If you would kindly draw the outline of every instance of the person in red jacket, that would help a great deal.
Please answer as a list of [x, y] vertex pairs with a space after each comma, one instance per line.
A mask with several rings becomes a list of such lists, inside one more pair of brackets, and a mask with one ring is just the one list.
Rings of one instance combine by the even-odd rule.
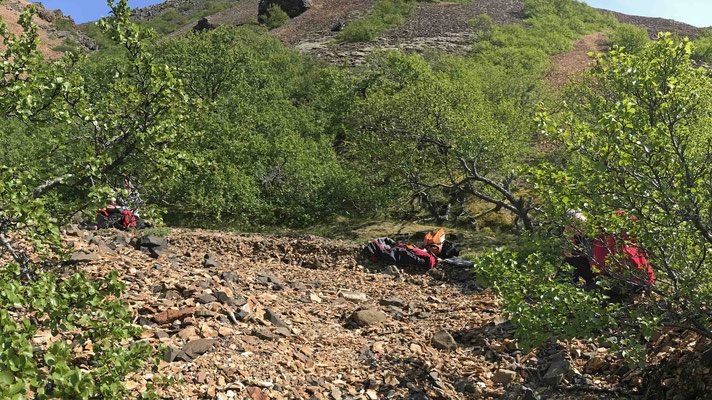
[[[591, 265], [595, 270], [598, 275], [607, 275], [611, 272], [622, 274], [630, 274], [634, 276], [634, 280], [639, 281], [639, 277], [651, 284], [655, 283], [655, 278], [653, 270], [646, 257], [645, 251], [638, 246], [635, 240], [630, 238], [624, 234], [613, 236], [604, 233], [593, 241], [593, 251]], [[635, 268], [635, 270], [625, 271], [624, 267]]]
[[[586, 221], [585, 217], [579, 212], [569, 212], [573, 222], [567, 226], [567, 231], [573, 232], [574, 254], [564, 251], [566, 257], [564, 261], [574, 267], [574, 278], [575, 282], [580, 277], [586, 279], [586, 289], [599, 288], [595, 281], [595, 276], [606, 276], [612, 273], [633, 276], [632, 280], [639, 282], [644, 281], [650, 284], [655, 282], [654, 272], [646, 257], [645, 251], [639, 247], [635, 240], [624, 234], [611, 234], [602, 229], [597, 237], [591, 240], [578, 233], [577, 225]], [[617, 215], [626, 215], [621, 211], [616, 211]], [[635, 216], [630, 219], [635, 222]]]

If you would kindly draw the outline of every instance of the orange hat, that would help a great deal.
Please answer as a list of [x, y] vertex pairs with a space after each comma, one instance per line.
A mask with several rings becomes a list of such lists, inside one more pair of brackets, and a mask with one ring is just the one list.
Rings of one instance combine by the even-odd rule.
[[440, 253], [443, 244], [445, 240], [445, 232], [442, 228], [435, 232], [430, 232], [426, 234], [424, 239], [423, 246], [432, 253], [436, 255]]

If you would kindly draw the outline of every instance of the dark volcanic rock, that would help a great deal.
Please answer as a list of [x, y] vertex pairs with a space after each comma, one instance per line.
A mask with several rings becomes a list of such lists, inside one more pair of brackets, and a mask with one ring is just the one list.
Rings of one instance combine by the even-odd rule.
[[185, 356], [185, 354], [182, 350], [172, 347], [167, 347], [163, 355], [163, 360], [167, 362], [172, 362], [176, 360], [178, 358], [182, 356]]
[[558, 385], [566, 374], [570, 371], [570, 361], [563, 359], [558, 359], [553, 362], [542, 379], [546, 384], [553, 386]]
[[262, 16], [266, 14], [268, 9], [271, 5], [276, 4], [284, 11], [285, 11], [290, 18], [293, 18], [301, 14], [307, 10], [312, 7], [312, 0], [261, 0], [258, 7], [258, 15]]
[[138, 242], [138, 246], [142, 248], [150, 248], [167, 249], [168, 243], [165, 238], [152, 235], [148, 235], [141, 238]]
[[206, 304], [207, 304], [218, 301], [218, 299], [214, 296], [208, 293], [197, 296], [196, 299], [199, 303]]
[[288, 328], [288, 325], [281, 319], [277, 313], [270, 309], [266, 309], [265, 312], [264, 316], [266, 320], [270, 322], [273, 326], [284, 328]]
[[207, 18], [203, 18], [198, 21], [198, 22], [193, 28], [194, 33], [195, 32], [200, 32], [212, 30], [216, 28], [216, 25], [210, 23]]

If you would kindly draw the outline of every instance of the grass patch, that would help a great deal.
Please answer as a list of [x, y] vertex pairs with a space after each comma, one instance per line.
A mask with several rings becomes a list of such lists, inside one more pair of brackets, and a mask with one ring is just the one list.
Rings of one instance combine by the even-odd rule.
[[53, 51], [62, 53], [69, 52], [79, 49], [81, 47], [79, 43], [76, 41], [72, 39], [64, 39], [63, 43], [59, 45], [52, 47]]
[[68, 19], [64, 18], [57, 18], [52, 22], [51, 26], [56, 29], [60, 31], [71, 32], [76, 32], [76, 27], [73, 22]]
[[370, 14], [362, 18], [353, 21], [346, 25], [336, 38], [340, 42], [356, 42], [371, 41], [375, 40], [380, 32], [397, 26], [405, 22], [406, 17], [410, 15], [416, 8], [418, 3], [414, 0], [376, 0]]

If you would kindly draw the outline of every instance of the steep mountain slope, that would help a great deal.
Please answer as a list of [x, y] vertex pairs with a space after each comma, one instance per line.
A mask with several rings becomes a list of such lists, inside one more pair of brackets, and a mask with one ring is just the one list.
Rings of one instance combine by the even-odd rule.
[[[434, 48], [453, 53], [461, 53], [467, 51], [472, 32], [468, 22], [480, 14], [488, 14], [496, 25], [519, 23], [522, 19], [524, 0], [480, 0], [467, 3], [447, 2], [420, 2], [415, 12], [401, 25], [384, 32], [374, 42], [346, 43], [335, 43], [338, 27], [369, 13], [374, 0], [314, 0], [312, 8], [271, 32], [282, 41], [318, 58], [342, 64], [347, 59], [351, 64], [360, 63], [364, 56], [376, 48], [399, 48], [418, 51], [427, 48]], [[612, 13], [620, 22], [629, 23], [646, 28], [651, 38], [656, 37], [659, 31], [670, 31], [694, 39], [703, 29], [669, 19], [642, 17], [618, 13]], [[240, 0], [231, 7], [207, 16], [209, 22], [216, 25], [239, 25], [253, 23], [257, 20], [257, 7], [260, 0]], [[142, 20], [154, 20], [170, 9], [186, 14], [186, 10], [205, 7], [207, 0], [169, 0], [155, 6], [134, 10], [136, 18]], [[191, 30], [199, 18], [193, 18], [187, 23], [171, 32], [168, 36], [180, 36]], [[611, 11], [600, 9], [603, 14]]]
[[[612, 12], [618, 21], [622, 23], [626, 23], [638, 26], [647, 29], [651, 39], [657, 38], [658, 32], [665, 31], [676, 33], [682, 37], [687, 37], [693, 39], [700, 35], [703, 29], [684, 23], [669, 19], [637, 16], [616, 12]], [[602, 12], [611, 12], [611, 11], [600, 9], [598, 10]]]
[[[68, 16], [64, 16], [60, 10], [48, 10], [43, 7], [41, 3], [33, 3], [37, 8], [37, 15], [33, 18], [33, 22], [38, 25], [39, 35], [42, 44], [39, 49], [45, 57], [52, 59], [60, 58], [65, 50], [76, 47], [81, 47], [89, 51], [96, 49], [96, 45], [87, 37], [76, 30], [76, 26], [72, 18]], [[28, 0], [8, 0], [0, 5], [0, 17], [8, 26], [10, 32], [17, 35], [21, 33], [22, 29], [17, 22], [22, 9], [28, 5]]]

